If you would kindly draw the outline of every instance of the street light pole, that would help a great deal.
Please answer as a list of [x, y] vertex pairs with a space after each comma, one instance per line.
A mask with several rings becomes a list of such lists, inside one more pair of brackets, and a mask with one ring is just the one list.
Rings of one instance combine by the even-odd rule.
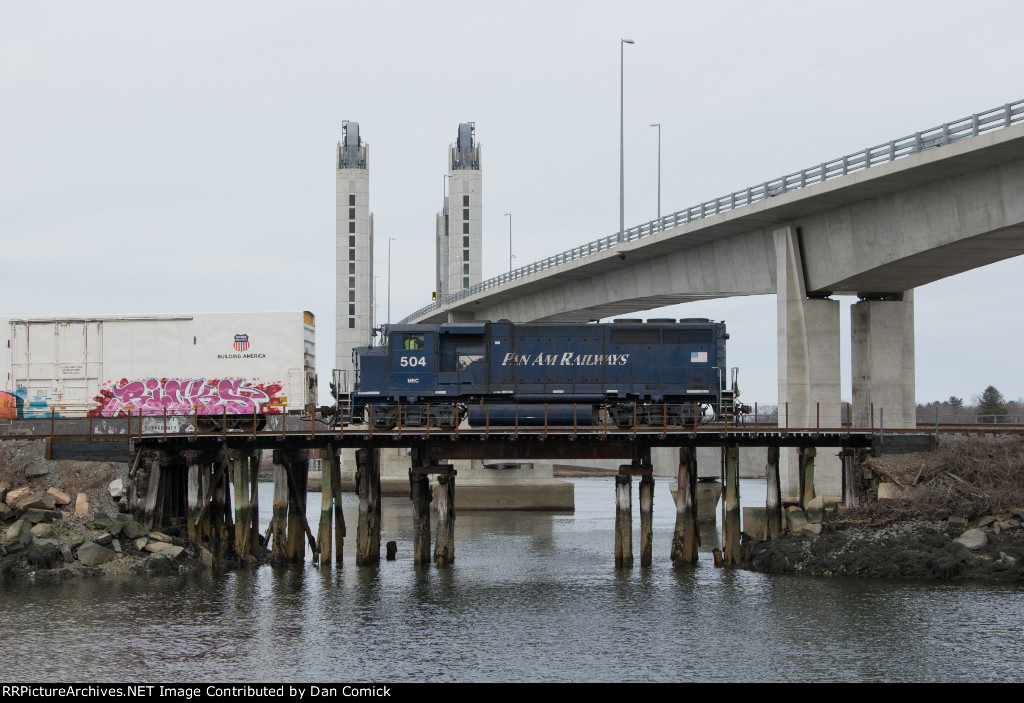
[[617, 241], [621, 242], [624, 238], [624, 126], [623, 122], [624, 118], [624, 44], [634, 44], [633, 40], [624, 38], [620, 40], [620, 219], [620, 224]]
[[511, 274], [512, 268], [513, 255], [512, 250], [512, 217], [511, 213], [505, 213], [505, 216], [509, 218], [509, 270]]
[[387, 307], [387, 323], [390, 324], [390, 307], [391, 285], [391, 242], [396, 240], [394, 237], [388, 237], [388, 284]]
[[658, 228], [661, 229], [661, 168], [661, 123], [652, 123], [650, 127], [657, 127], [658, 131], [658, 158], [657, 162], [658, 166], [658, 187], [657, 200], [658, 206], [657, 210], [658, 214]]

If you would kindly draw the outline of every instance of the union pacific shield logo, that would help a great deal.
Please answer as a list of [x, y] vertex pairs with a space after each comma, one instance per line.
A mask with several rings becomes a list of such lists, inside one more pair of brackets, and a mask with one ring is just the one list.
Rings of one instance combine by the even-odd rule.
[[247, 334], [236, 334], [234, 337], [234, 349], [237, 351], [243, 352], [247, 350], [250, 346]]

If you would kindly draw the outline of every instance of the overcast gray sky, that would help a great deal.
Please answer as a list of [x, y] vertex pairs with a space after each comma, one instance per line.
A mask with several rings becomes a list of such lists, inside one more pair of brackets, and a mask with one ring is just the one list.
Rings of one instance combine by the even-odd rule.
[[[310, 309], [316, 314], [319, 372], [326, 379], [334, 357], [334, 155], [343, 120], [358, 121], [370, 149], [370, 201], [375, 220], [380, 316], [386, 316], [387, 237], [393, 237], [391, 307], [393, 321], [429, 302], [434, 270], [434, 218], [441, 205], [447, 150], [462, 121], [474, 121], [482, 149], [485, 278], [508, 268], [508, 212], [513, 213], [513, 245], [517, 266], [614, 232], [618, 225], [619, 38], [634, 39], [625, 56], [626, 227], [657, 215], [657, 134], [652, 121], [662, 126], [662, 210], [666, 213], [922, 129], [1024, 98], [1019, 48], [1024, 2], [992, 0], [976, 7], [961, 2], [658, 2], [520, 3], [18, 2], [0, 0], [0, 235], [4, 288], [0, 316]], [[918, 402], [960, 395], [969, 399], [993, 383], [1011, 399], [1024, 395], [1019, 351], [1024, 345], [1015, 285], [1024, 279], [1024, 260], [1015, 259], [919, 288], [915, 297]], [[738, 365], [746, 401], [774, 402], [777, 392], [774, 295], [687, 305], [677, 315], [722, 318], [731, 326], [730, 365]], [[847, 298], [843, 299], [844, 399], [850, 398]]]

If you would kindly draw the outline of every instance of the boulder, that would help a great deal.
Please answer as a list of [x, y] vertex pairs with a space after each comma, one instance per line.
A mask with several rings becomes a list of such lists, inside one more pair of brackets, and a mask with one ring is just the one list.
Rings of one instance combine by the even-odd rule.
[[213, 561], [213, 556], [211, 552], [204, 547], [200, 547], [200, 558], [203, 565], [208, 568], [212, 567]]
[[83, 535], [77, 534], [71, 537], [70, 543], [73, 548], [78, 547], [86, 541]]
[[89, 524], [93, 529], [106, 530], [110, 526], [113, 521], [113, 519], [102, 513], [97, 513], [93, 518]]
[[44, 464], [35, 464], [25, 467], [25, 474], [27, 478], [34, 478], [48, 475], [48, 466]]
[[120, 554], [123, 550], [120, 541], [117, 539], [113, 539], [110, 545], [114, 552]]
[[790, 506], [785, 512], [788, 528], [793, 534], [800, 534], [802, 530], [803, 526], [807, 524], [807, 520], [802, 509], [796, 506]]
[[66, 493], [55, 487], [51, 487], [47, 489], [47, 493], [51, 494], [54, 497], [56, 505], [62, 506], [67, 505], [71, 502], [71, 498]]
[[87, 493], [81, 492], [77, 494], [75, 503], [74, 514], [76, 516], [84, 516], [88, 514], [89, 508]]
[[32, 542], [33, 536], [31, 531], [32, 527], [30, 522], [22, 518], [13, 523], [6, 531], [4, 537], [4, 544], [8, 551], [18, 551], [26, 547]]
[[131, 517], [126, 515], [120, 515], [117, 519], [121, 526], [121, 534], [128, 539], [132, 540], [148, 536], [149, 530]]
[[7, 493], [11, 488], [11, 484], [7, 481], [0, 481], [0, 502], [4, 501]]
[[172, 559], [179, 557], [186, 549], [182, 546], [170, 544], [160, 551], [161, 556], [166, 556]]
[[53, 510], [56, 504], [54, 497], [45, 491], [36, 491], [18, 497], [10, 506], [17, 510], [26, 510], [36, 508], [46, 510]]
[[824, 516], [824, 497], [819, 495], [812, 499], [805, 507], [805, 514], [806, 518], [809, 523], [821, 523]]
[[24, 517], [34, 523], [34, 524], [44, 522], [52, 522], [61, 518], [61, 513], [51, 510], [46, 510], [38, 508], [32, 508], [25, 510]]
[[155, 541], [149, 541], [145, 546], [145, 550], [154, 553], [160, 552], [171, 545], [171, 544], [167, 542]]
[[32, 488], [28, 486], [23, 486], [16, 489], [8, 491], [4, 499], [6, 504], [14, 508], [15, 501], [22, 497], [32, 493]]
[[46, 522], [42, 522], [35, 525], [31, 529], [31, 534], [36, 538], [49, 539], [53, 539], [57, 537], [57, 534], [52, 525]]
[[119, 478], [110, 482], [108, 489], [111, 496], [115, 500], [119, 499], [125, 495], [125, 488], [122, 480]]
[[878, 500], [886, 500], [901, 498], [904, 490], [894, 483], [886, 483], [888, 482], [879, 484], [878, 489]]
[[115, 558], [115, 552], [93, 542], [86, 541], [80, 546], [77, 551], [78, 558], [81, 563], [88, 566], [97, 566], [110, 561]]
[[150, 537], [156, 540], [166, 542], [172, 542], [174, 538], [161, 532], [154, 531], [148, 533]]
[[809, 522], [804, 525], [801, 529], [801, 533], [807, 536], [816, 536], [821, 533], [822, 527], [820, 523], [813, 523]]
[[976, 550], [984, 547], [987, 543], [987, 536], [983, 530], [977, 529], [969, 529], [964, 532], [954, 541], [959, 543], [971, 550]]
[[101, 546], [107, 547], [111, 544], [113, 540], [113, 536], [109, 533], [105, 533], [92, 541]]
[[134, 544], [136, 548], [140, 551], [144, 549], [149, 540], [147, 537], [141, 537], [134, 540]]
[[0, 521], [4, 521], [10, 516], [14, 516], [15, 511], [11, 508], [4, 502], [0, 502]]

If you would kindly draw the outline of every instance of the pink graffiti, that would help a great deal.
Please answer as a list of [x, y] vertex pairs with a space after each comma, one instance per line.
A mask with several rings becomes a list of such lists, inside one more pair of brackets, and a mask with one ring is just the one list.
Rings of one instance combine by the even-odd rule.
[[123, 379], [108, 390], [104, 389], [95, 399], [101, 406], [90, 414], [102, 417], [112, 417], [141, 414], [148, 415], [190, 415], [251, 414], [258, 412], [274, 412], [278, 409], [262, 407], [270, 403], [279, 402], [276, 396], [283, 386], [279, 384], [254, 384], [244, 379], [197, 380], [165, 379], [150, 378], [131, 382]]

